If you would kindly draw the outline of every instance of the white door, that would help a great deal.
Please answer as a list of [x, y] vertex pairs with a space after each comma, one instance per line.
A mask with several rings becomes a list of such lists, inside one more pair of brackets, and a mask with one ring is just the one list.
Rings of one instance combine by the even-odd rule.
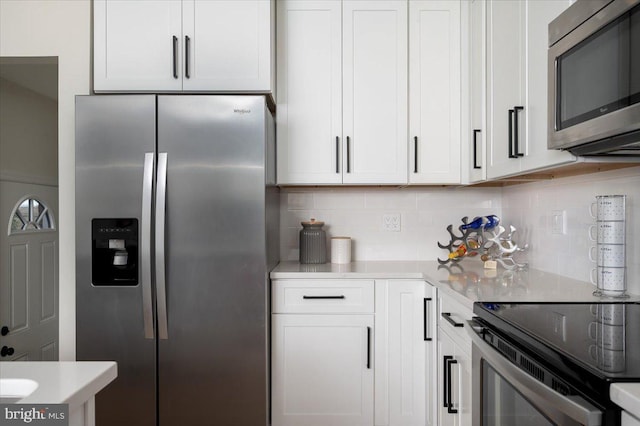
[[173, 91], [182, 89], [182, 39], [181, 0], [130, 0], [126, 1], [94, 0], [94, 91]]
[[409, 93], [410, 103], [409, 182], [427, 184], [460, 184], [461, 176], [460, 145], [461, 135], [461, 6], [459, 1], [441, 0], [410, 1], [409, 22]]
[[454, 342], [446, 333], [439, 329], [438, 344], [438, 358], [437, 362], [438, 380], [438, 402], [437, 406], [439, 411], [439, 426], [460, 426], [459, 413], [452, 413], [448, 407], [450, 395], [452, 398], [455, 394], [450, 385], [454, 385], [452, 373], [455, 364], [451, 365], [452, 360], [454, 360], [456, 351]]
[[274, 426], [357, 426], [371, 426], [373, 422], [374, 374], [373, 343], [373, 315], [299, 315], [277, 314], [272, 316], [272, 422]]
[[279, 184], [342, 184], [341, 147], [343, 143], [342, 136], [342, 69], [341, 4], [340, 0], [318, 1], [296, 1], [282, 0], [277, 3], [278, 60], [277, 103], [276, 113], [278, 162], [277, 180]]
[[184, 0], [182, 6], [183, 40], [185, 64], [183, 71], [183, 90], [200, 91], [224, 91], [271, 92], [271, 14], [272, 2], [267, 0]]
[[522, 159], [522, 170], [526, 171], [576, 161], [576, 157], [568, 152], [557, 150], [547, 150], [548, 96], [548, 68], [547, 64], [548, 46], [548, 24], [572, 3], [568, 0], [536, 0], [526, 2], [527, 28], [526, 36], [527, 42], [527, 54], [526, 61], [527, 65], [526, 120], [527, 125], [526, 134], [526, 145], [524, 149], [525, 155]]
[[6, 327], [8, 334], [0, 337], [0, 346], [5, 354], [0, 361], [14, 360], [29, 361], [58, 360], [58, 235], [55, 221], [58, 201], [57, 187], [0, 181], [0, 264], [0, 327]]
[[486, 137], [487, 133], [486, 120], [486, 112], [487, 106], [486, 97], [486, 0], [472, 0], [470, 6], [470, 37], [469, 41], [470, 51], [470, 66], [469, 70], [470, 80], [470, 102], [471, 106], [470, 115], [471, 124], [470, 133], [463, 135], [463, 141], [469, 141], [469, 182], [472, 183], [486, 180]]
[[[497, 178], [519, 172], [521, 165], [520, 154], [524, 153], [525, 113], [522, 109], [516, 111], [515, 107], [524, 107], [525, 73], [525, 34], [526, 22], [525, 17], [526, 1], [513, 1], [493, 0], [488, 2], [487, 22], [487, 42], [489, 69], [488, 82], [489, 89], [488, 139], [487, 178]], [[519, 153], [515, 148], [515, 129], [516, 119], [518, 125]], [[511, 127], [515, 128], [510, 132]]]
[[407, 182], [407, 1], [370, 1], [344, 0], [343, 5], [343, 127], [343, 184], [402, 184]]

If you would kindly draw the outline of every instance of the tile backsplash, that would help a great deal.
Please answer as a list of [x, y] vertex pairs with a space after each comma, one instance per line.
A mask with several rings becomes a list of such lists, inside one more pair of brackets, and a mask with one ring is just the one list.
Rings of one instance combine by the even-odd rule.
[[[498, 188], [457, 187], [353, 188], [283, 188], [281, 192], [281, 260], [298, 260], [298, 236], [301, 221], [313, 218], [324, 221], [328, 236], [350, 236], [353, 240], [352, 260], [433, 260], [447, 253], [437, 247], [437, 242], [448, 243], [447, 225], [459, 226], [461, 217], [495, 214], [501, 217], [503, 224], [512, 224], [518, 228], [520, 237], [530, 244], [527, 257], [532, 267], [589, 282], [590, 271], [596, 266], [589, 259], [588, 250], [593, 243], [588, 239], [588, 227], [596, 222], [589, 214], [589, 207], [596, 195], [627, 194], [627, 271], [629, 292], [640, 296], [640, 212], [634, 211], [640, 208], [640, 166], [625, 169]], [[552, 215], [563, 212], [567, 220], [563, 234], [552, 233]], [[384, 215], [400, 215], [400, 231], [384, 230]]]

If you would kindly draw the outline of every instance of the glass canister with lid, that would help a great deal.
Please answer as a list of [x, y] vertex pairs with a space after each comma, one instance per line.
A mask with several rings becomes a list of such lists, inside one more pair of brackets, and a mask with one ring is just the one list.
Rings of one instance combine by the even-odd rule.
[[311, 218], [310, 221], [304, 221], [300, 224], [304, 227], [300, 232], [299, 260], [301, 264], [325, 264], [327, 259], [326, 232], [321, 228], [324, 226], [324, 222]]

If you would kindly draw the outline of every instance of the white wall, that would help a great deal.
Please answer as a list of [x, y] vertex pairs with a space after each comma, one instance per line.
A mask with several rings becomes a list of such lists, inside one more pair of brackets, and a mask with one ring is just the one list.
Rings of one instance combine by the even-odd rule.
[[0, 179], [9, 179], [14, 178], [24, 181], [53, 185], [57, 185], [58, 172], [57, 163], [58, 154], [57, 149], [57, 125], [57, 102], [51, 99], [0, 77], [0, 122], [4, 123], [0, 127]]
[[[453, 224], [455, 230], [462, 223], [461, 218], [492, 214], [501, 215], [501, 188], [342, 188], [312, 188], [308, 189], [292, 188], [283, 188], [281, 194], [281, 260], [297, 260], [299, 255], [298, 248], [298, 237], [301, 226], [300, 222], [312, 218], [324, 221], [328, 236], [350, 236], [353, 240], [352, 260], [434, 260], [438, 257], [444, 258], [448, 252], [437, 247], [437, 242], [449, 243], [449, 235], [446, 230], [447, 225]], [[383, 214], [399, 213], [401, 217], [401, 232], [382, 231]]]
[[[640, 167], [619, 170], [507, 187], [503, 191], [503, 218], [524, 230], [529, 230], [531, 247], [529, 258], [530, 264], [539, 269], [582, 280], [589, 281], [589, 273], [596, 265], [589, 260], [588, 253], [590, 246], [595, 245], [588, 239], [588, 227], [596, 222], [590, 215], [588, 210], [596, 195], [617, 194], [627, 194], [626, 246], [627, 278], [628, 292], [640, 295]], [[551, 215], [554, 210], [566, 211], [567, 225], [566, 233], [561, 235], [553, 234], [551, 230]]]
[[59, 276], [60, 290], [60, 360], [75, 360], [75, 217], [74, 210], [75, 202], [74, 113], [75, 95], [89, 94], [90, 84], [91, 2], [86, 0], [0, 0], [0, 56], [57, 56], [59, 81], [58, 92], [58, 131], [59, 153], [58, 163], [59, 175], [59, 232], [60, 254]]

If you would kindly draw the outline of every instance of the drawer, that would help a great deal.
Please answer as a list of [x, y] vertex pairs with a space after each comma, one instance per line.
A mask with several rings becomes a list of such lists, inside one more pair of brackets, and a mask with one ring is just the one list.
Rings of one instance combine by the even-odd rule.
[[272, 313], [374, 313], [374, 280], [356, 280], [322, 279], [320, 280], [273, 280], [272, 285]]
[[472, 311], [467, 307], [450, 297], [440, 292], [439, 301], [439, 313], [438, 322], [440, 329], [448, 334], [451, 338], [455, 340], [457, 344], [464, 348], [470, 347], [471, 341], [467, 331], [468, 325], [467, 321], [471, 319], [473, 315]]

